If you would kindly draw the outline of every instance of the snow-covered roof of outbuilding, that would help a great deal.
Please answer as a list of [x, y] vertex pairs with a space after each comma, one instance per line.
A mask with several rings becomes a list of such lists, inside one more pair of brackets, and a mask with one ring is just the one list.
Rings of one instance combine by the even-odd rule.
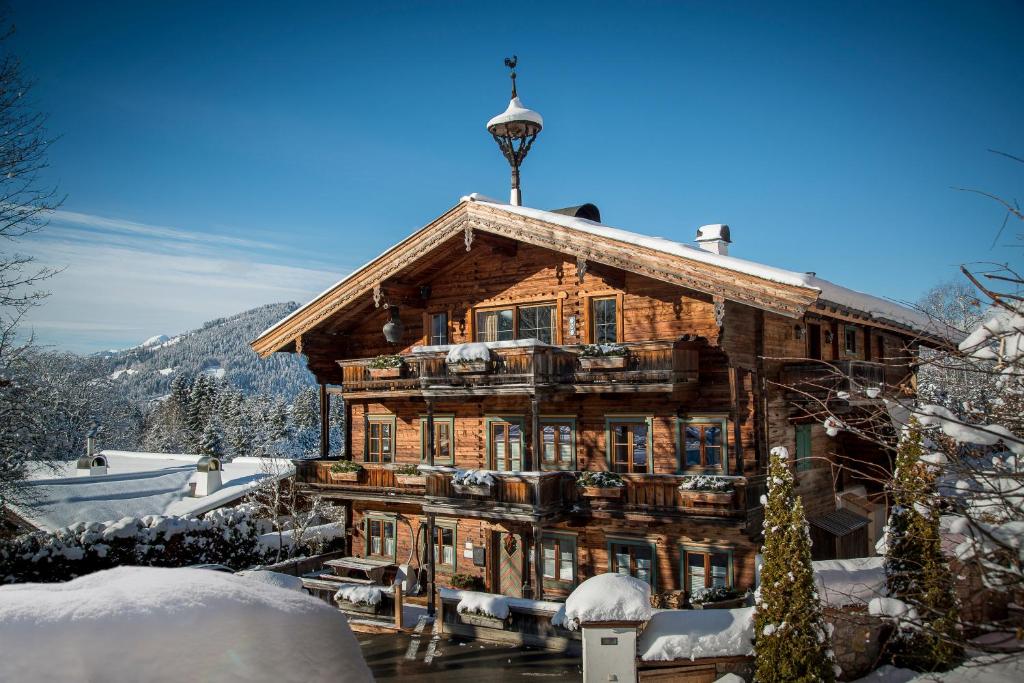
[[28, 484], [33, 505], [16, 507], [15, 512], [27, 522], [40, 529], [53, 530], [79, 522], [97, 522], [150, 515], [198, 515], [237, 500], [268, 478], [280, 479], [291, 475], [295, 471], [289, 460], [251, 457], [239, 457], [222, 465], [221, 488], [204, 497], [191, 497], [189, 484], [197, 473], [199, 455], [150, 453], [107, 450], [101, 452], [107, 459], [107, 473], [76, 476], [76, 461], [39, 463], [30, 470]]

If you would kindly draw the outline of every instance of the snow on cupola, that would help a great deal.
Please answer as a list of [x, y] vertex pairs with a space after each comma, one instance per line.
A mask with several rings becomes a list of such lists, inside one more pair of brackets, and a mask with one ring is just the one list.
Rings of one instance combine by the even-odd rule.
[[492, 135], [512, 169], [510, 204], [516, 206], [522, 206], [519, 169], [535, 139], [543, 127], [543, 119], [540, 114], [523, 106], [517, 94], [515, 68], [517, 64], [517, 57], [505, 58], [505, 64], [511, 71], [512, 87], [511, 100], [506, 110], [488, 121], [487, 129]]
[[723, 224], [708, 224], [698, 228], [696, 237], [696, 241], [701, 248], [712, 253], [723, 255], [728, 255], [728, 246], [731, 242], [729, 225]]

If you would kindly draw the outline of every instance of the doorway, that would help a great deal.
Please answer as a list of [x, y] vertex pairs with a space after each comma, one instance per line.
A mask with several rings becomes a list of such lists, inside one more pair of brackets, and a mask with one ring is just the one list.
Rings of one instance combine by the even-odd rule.
[[497, 577], [496, 584], [501, 595], [519, 598], [523, 597], [523, 550], [522, 535], [508, 532], [499, 532], [495, 534], [496, 540], [498, 562], [496, 564]]
[[821, 326], [818, 324], [807, 324], [807, 350], [808, 358], [816, 360], [821, 360]]

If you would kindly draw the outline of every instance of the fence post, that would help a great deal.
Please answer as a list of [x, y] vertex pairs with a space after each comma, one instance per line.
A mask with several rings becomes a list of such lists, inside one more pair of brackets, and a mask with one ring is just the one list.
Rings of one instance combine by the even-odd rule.
[[403, 608], [403, 595], [401, 582], [399, 582], [394, 584], [394, 599], [395, 611], [394, 616], [397, 629], [402, 630], [404, 629]]

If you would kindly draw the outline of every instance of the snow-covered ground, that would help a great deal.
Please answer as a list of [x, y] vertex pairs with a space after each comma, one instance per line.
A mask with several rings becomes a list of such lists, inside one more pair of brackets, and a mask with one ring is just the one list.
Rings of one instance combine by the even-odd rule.
[[343, 614], [309, 595], [262, 581], [209, 570], [121, 567], [58, 584], [27, 584], [0, 587], [0, 680], [73, 683], [81, 681], [175, 683], [184, 681], [243, 682], [261, 681], [342, 682], [372, 681], [371, 674]]
[[994, 657], [988, 656], [969, 660], [963, 665], [945, 673], [919, 673], [911, 670], [885, 665], [853, 683], [1019, 683], [1024, 680], [1024, 656], [1019, 655], [1015, 657]]

